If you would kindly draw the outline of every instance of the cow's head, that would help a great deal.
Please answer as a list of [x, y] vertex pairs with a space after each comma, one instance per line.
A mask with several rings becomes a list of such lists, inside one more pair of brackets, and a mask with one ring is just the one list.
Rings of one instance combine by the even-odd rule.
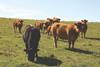
[[80, 21], [84, 24], [87, 24], [88, 20], [85, 19], [83, 20]]
[[82, 23], [74, 23], [80, 33], [81, 29], [82, 31], [82, 25], [83, 27]]
[[61, 19], [59, 18], [53, 17], [53, 23], [58, 22], [60, 22]]
[[53, 24], [53, 19], [49, 18], [47, 18], [48, 22], [46, 23]]
[[19, 24], [23, 24], [24, 21], [20, 19], [19, 22]]

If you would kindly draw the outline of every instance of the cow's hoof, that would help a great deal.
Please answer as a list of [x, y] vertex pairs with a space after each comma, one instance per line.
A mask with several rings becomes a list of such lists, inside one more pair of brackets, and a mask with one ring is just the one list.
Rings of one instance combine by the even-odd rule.
[[26, 52], [26, 49], [23, 50]]

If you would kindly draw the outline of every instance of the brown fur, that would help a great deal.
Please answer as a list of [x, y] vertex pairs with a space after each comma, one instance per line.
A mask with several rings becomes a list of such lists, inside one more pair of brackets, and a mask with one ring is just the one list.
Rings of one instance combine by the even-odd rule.
[[80, 35], [83, 39], [84, 38], [86, 37], [86, 33], [88, 28], [87, 22], [89, 21], [87, 20], [81, 20], [81, 22], [74, 23], [79, 26], [81, 27], [79, 27], [80, 31]]
[[72, 48], [74, 48], [74, 43], [76, 40], [78, 36], [79, 30], [78, 32], [78, 28], [73, 24], [69, 24], [59, 23], [55, 23], [51, 26], [51, 30], [50, 31], [52, 32], [54, 39], [54, 45], [56, 49], [57, 47], [57, 42], [58, 38], [65, 39], [63, 40], [68, 40], [69, 45], [69, 49], [70, 48], [72, 44]]
[[23, 20], [17, 19], [13, 22], [14, 33], [15, 32], [17, 31], [17, 27], [19, 29], [19, 33], [21, 33], [21, 29], [23, 25]]
[[40, 21], [36, 21], [38, 22], [35, 22], [35, 27], [40, 29], [41, 31], [43, 29], [43, 25], [44, 23]]
[[55, 17], [53, 19], [49, 18], [48, 17], [44, 24], [44, 29], [45, 31], [49, 29], [48, 27], [52, 26], [52, 24], [56, 23], [60, 23], [60, 19]]

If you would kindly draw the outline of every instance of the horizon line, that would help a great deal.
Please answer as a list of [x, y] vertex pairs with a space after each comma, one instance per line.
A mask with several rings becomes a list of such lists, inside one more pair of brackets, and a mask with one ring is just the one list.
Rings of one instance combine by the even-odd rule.
[[[32, 18], [28, 18], [16, 17], [6, 17], [0, 16], [0, 18], [11, 19], [19, 19], [32, 20], [46, 20], [46, 18], [44, 19], [38, 19]], [[80, 21], [78, 20], [61, 20], [64, 21]], [[98, 22], [96, 23], [100, 22], [100, 21], [90, 21], [89, 19], [89, 22]], [[81, 20], [82, 20], [82, 19], [81, 18]], [[87, 18], [87, 20], [88, 20], [88, 19]]]

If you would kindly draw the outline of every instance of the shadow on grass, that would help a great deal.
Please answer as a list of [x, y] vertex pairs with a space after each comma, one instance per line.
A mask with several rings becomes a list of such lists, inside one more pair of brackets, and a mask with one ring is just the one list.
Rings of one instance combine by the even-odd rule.
[[71, 51], [80, 53], [94, 55], [92, 56], [99, 57], [100, 59], [100, 52], [96, 52], [85, 50], [84, 50], [77, 48], [72, 49], [66, 48], [64, 49], [69, 50]]
[[94, 52], [86, 50], [84, 50], [77, 48], [72, 49], [66, 48], [64, 49], [69, 50], [75, 52], [87, 54], [94, 54]]
[[34, 62], [38, 64], [43, 64], [49, 66], [61, 66], [59, 65], [63, 62], [59, 60], [54, 57], [39, 57], [38, 56], [37, 61]]
[[88, 37], [86, 37], [86, 39], [95, 40], [100, 40], [100, 38]]

